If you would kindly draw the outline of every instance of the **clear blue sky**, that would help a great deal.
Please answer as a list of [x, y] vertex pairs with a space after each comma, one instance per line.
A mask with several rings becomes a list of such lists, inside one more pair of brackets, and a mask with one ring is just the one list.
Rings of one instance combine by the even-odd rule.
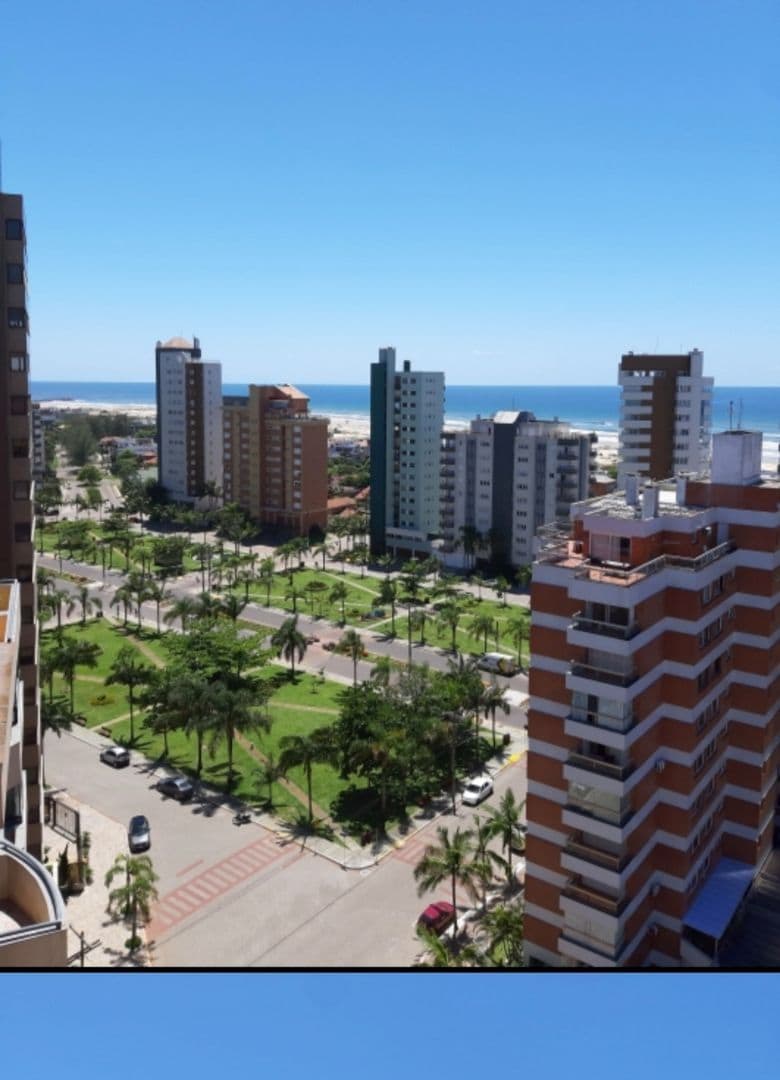
[[737, 1076], [773, 1080], [777, 1075], [777, 976], [655, 975], [646, 974], [491, 977], [344, 975], [100, 975], [65, 984], [61, 976], [5, 976], [3, 1069], [7, 1076], [36, 1075], [29, 1054], [39, 1054], [39, 1072], [51, 1067], [60, 1080], [106, 1077], [116, 1080], [156, 1079], [169, 1076], [261, 1078], [284, 1080], [400, 1080], [436, 1080], [494, 1076], [527, 1080], [732, 1080]]
[[464, 2], [460, 0], [296, 0], [292, 2], [31, 0], [4, 6], [0, 101], [4, 188], [27, 196], [33, 378], [152, 379], [155, 339], [198, 332], [207, 357], [222, 360], [224, 381], [365, 382], [378, 345], [391, 344], [421, 367], [444, 369], [449, 383], [613, 383], [621, 351], [704, 349], [706, 370], [724, 385], [776, 384], [780, 351], [779, 263], [780, 7], [776, 0], [579, 0]]

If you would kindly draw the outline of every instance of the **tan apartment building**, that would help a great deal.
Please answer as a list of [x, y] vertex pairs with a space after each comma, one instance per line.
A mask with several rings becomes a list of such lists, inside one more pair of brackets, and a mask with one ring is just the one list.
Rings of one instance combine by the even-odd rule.
[[28, 849], [29, 786], [25, 764], [25, 687], [20, 667], [22, 586], [16, 581], [0, 581], [0, 829], [0, 969], [19, 967], [61, 967], [66, 965], [67, 925], [63, 901], [51, 876]]
[[543, 530], [533, 574], [527, 815], [528, 821], [525, 934], [531, 964], [606, 966], [713, 964], [738, 919], [743, 898], [773, 846], [780, 760], [780, 480], [760, 478], [761, 434], [733, 431], [714, 437], [711, 478], [659, 482], [574, 504], [570, 530]]
[[251, 385], [247, 396], [223, 397], [223, 486], [225, 502], [236, 502], [256, 523], [282, 527], [305, 537], [314, 526], [324, 531], [327, 527], [328, 476], [328, 418], [309, 415], [309, 398], [293, 386], [283, 384], [276, 386]]
[[21, 750], [20, 773], [8, 789], [11, 801], [0, 806], [0, 821], [11, 823], [16, 844], [40, 858], [42, 847], [42, 800], [40, 706], [38, 679], [38, 637], [35, 577], [34, 522], [34, 495], [28, 338], [29, 326], [26, 291], [26, 240], [22, 196], [0, 193], [0, 580], [18, 583], [17, 601], [18, 621], [18, 675], [21, 681], [21, 693], [17, 697], [17, 719]]

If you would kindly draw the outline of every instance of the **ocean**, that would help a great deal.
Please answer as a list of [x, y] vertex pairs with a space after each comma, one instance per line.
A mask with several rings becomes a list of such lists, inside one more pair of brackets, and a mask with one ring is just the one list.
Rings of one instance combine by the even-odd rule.
[[[468, 386], [446, 385], [446, 421], [462, 424], [478, 415], [489, 416], [501, 409], [529, 410], [542, 420], [556, 418], [570, 422], [573, 427], [608, 434], [618, 431], [619, 391], [618, 386]], [[768, 439], [780, 440], [780, 387], [729, 387], [715, 386], [713, 398], [713, 432], [738, 427], [764, 432]], [[44, 381], [32, 380], [31, 392], [35, 401], [70, 399], [75, 402], [121, 406], [155, 406], [155, 383], [84, 382]], [[368, 385], [296, 384], [311, 398], [311, 412], [333, 416], [369, 418], [369, 389]], [[246, 384], [225, 384], [223, 394], [246, 394]]]

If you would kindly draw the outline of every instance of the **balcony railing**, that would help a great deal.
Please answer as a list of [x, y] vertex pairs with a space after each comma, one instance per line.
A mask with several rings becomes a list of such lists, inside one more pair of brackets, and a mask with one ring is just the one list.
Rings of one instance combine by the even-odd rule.
[[630, 763], [622, 764], [610, 761], [604, 758], [579, 752], [571, 752], [568, 757], [567, 764], [619, 781], [625, 780], [634, 770], [634, 765]]
[[562, 895], [616, 917], [620, 915], [626, 906], [627, 902], [626, 898], [614, 898], [581, 884], [581, 878], [575, 876], [562, 891]]
[[632, 712], [622, 718], [594, 711], [573, 709], [567, 719], [575, 722], [594, 726], [621, 733], [627, 733], [637, 722]]
[[599, 821], [622, 829], [634, 815], [634, 811], [630, 809], [624, 811], [611, 809], [580, 800], [570, 795], [564, 809], [587, 817], [595, 821]]
[[695, 557], [663, 555], [638, 566], [634, 567], [604, 561], [587, 559], [575, 571], [575, 577], [589, 577], [593, 574], [603, 577], [614, 578], [619, 584], [630, 583], [639, 578], [652, 575], [668, 568], [683, 569], [696, 572], [729, 554], [736, 546], [734, 541], [729, 540]]
[[620, 672], [575, 661], [572, 661], [570, 670], [572, 675], [621, 687], [628, 687], [638, 679], [638, 673], [633, 670]]
[[621, 640], [629, 640], [638, 634], [640, 630], [639, 625], [635, 622], [625, 625], [612, 623], [602, 620], [598, 620], [586, 617], [581, 611], [574, 614], [572, 628], [580, 631], [597, 634]]
[[611, 853], [595, 847], [583, 841], [582, 834], [577, 833], [567, 841], [565, 847], [566, 852], [576, 857], [605, 869], [619, 873], [628, 862], [628, 857], [623, 854]]

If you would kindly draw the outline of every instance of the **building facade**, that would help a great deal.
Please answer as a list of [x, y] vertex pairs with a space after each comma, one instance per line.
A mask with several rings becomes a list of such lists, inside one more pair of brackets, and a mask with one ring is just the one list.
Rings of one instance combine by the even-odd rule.
[[653, 480], [666, 479], [683, 472], [697, 474], [706, 470], [709, 461], [713, 378], [703, 377], [703, 354], [698, 349], [681, 355], [626, 354], [622, 356], [619, 371], [619, 384], [621, 388], [618, 487], [623, 490], [627, 474]]
[[377, 555], [392, 550], [423, 553], [430, 551], [430, 543], [440, 530], [440, 489], [441, 435], [444, 419], [444, 373], [412, 372], [410, 361], [404, 361], [402, 370], [397, 372], [395, 348], [380, 348], [378, 361], [371, 365], [371, 446], [370, 543], [372, 554]]
[[[13, 594], [18, 621], [14, 641], [18, 664], [13, 687], [6, 687], [6, 694], [15, 692], [15, 734], [21, 746], [21, 760], [6, 781], [7, 803], [0, 808], [0, 819], [10, 823], [16, 843], [40, 859], [42, 847], [42, 795], [40, 705], [38, 662], [39, 655], [34, 538], [34, 493], [31, 406], [29, 383], [28, 316], [26, 290], [26, 243], [22, 196], [0, 193], [0, 580], [5, 581]], [[12, 625], [6, 616], [5, 629]]]
[[212, 362], [202, 362], [199, 339], [189, 342], [181, 338], [174, 338], [164, 343], [158, 342], [155, 355], [156, 373], [158, 461], [159, 481], [173, 501], [197, 502], [210, 490], [222, 491], [223, 475], [221, 364]]
[[760, 479], [761, 435], [729, 431], [714, 437], [711, 479], [647, 484], [575, 505], [570, 530], [543, 530], [533, 574], [527, 815], [528, 821], [525, 936], [530, 963], [596, 966], [714, 964], [747, 889], [773, 846], [780, 759], [780, 481]]
[[477, 418], [471, 422], [469, 431], [445, 431], [442, 435], [441, 500], [441, 558], [447, 565], [468, 568], [477, 557], [488, 558], [500, 565], [517, 567], [530, 564], [533, 556], [533, 541], [536, 530], [544, 524], [567, 518], [571, 504], [588, 496], [593, 459], [591, 436], [572, 433], [569, 425], [558, 421], [540, 421], [529, 412], [499, 411], [490, 419]]
[[293, 386], [284, 384], [277, 386], [250, 386], [248, 396], [224, 397], [223, 402], [223, 476], [225, 501], [238, 503], [257, 524], [277, 526], [303, 536], [309, 535], [311, 529], [326, 530], [328, 514], [328, 419], [309, 414], [309, 398]]

